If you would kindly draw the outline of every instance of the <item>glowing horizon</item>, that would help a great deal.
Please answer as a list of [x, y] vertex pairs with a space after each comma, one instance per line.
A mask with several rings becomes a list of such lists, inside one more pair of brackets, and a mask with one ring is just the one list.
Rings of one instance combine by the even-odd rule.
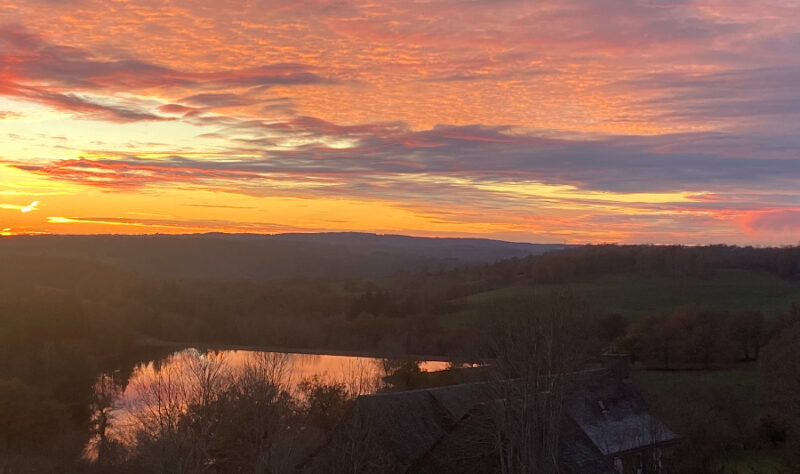
[[800, 229], [800, 88], [800, 5], [792, 1], [645, 0], [571, 1], [362, 1], [252, 2], [121, 0], [0, 1], [0, 236], [27, 234], [129, 234], [231, 232], [257, 233], [351, 231], [449, 237], [481, 237], [530, 242], [715, 243], [773, 245], [797, 243]]

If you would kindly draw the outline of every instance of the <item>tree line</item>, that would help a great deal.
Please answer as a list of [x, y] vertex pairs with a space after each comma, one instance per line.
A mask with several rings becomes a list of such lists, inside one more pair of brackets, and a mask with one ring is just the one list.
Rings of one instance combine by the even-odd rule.
[[[496, 313], [496, 300], [470, 306], [464, 302], [470, 295], [523, 282], [533, 290], [549, 282], [583, 282], [604, 274], [634, 271], [706, 278], [721, 270], [736, 268], [770, 273], [786, 279], [797, 279], [797, 247], [767, 249], [728, 247], [587, 246], [537, 256], [455, 269], [404, 271], [382, 279], [295, 279], [225, 282], [147, 277], [91, 261], [45, 257], [3, 257], [0, 261], [0, 382], [0, 445], [5, 460], [15, 458], [69, 461], [84, 447], [93, 385], [98, 374], [121, 368], [120, 378], [125, 381], [136, 361], [153, 356], [151, 348], [145, 355], [137, 342], [143, 337], [194, 343], [242, 344], [470, 356], [480, 347], [485, 347]], [[586, 334], [581, 343], [596, 354], [611, 344], [633, 353], [647, 368], [725, 368], [739, 360], [757, 359], [767, 371], [765, 360], [792, 356], [771, 343], [786, 333], [800, 311], [795, 307], [773, 322], [758, 313], [687, 306], [650, 315], [634, 322], [599, 308], [584, 308], [580, 317]], [[465, 324], [446, 324], [443, 317], [466, 312]], [[791, 390], [777, 383], [775, 390]]]

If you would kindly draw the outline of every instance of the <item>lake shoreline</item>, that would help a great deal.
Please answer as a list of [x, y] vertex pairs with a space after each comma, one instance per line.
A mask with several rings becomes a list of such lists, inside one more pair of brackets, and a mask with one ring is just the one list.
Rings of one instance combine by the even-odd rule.
[[142, 346], [183, 349], [193, 348], [207, 350], [221, 350], [267, 352], [275, 352], [310, 355], [322, 355], [386, 359], [394, 359], [428, 361], [463, 363], [481, 362], [462, 358], [449, 356], [435, 355], [404, 354], [349, 350], [320, 349], [289, 347], [248, 345], [204, 343], [190, 342], [168, 341], [147, 337], [137, 339], [137, 345]]

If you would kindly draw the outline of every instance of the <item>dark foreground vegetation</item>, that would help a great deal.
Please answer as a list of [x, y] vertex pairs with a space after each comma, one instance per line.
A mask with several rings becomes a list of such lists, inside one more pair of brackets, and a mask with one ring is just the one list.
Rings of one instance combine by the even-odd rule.
[[[563, 323], [554, 344], [580, 350], [554, 353], [565, 368], [589, 367], [608, 347], [631, 354], [638, 363], [634, 378], [654, 410], [683, 439], [677, 449], [675, 472], [798, 472], [800, 466], [800, 305], [800, 247], [763, 249], [730, 247], [590, 246], [475, 265], [422, 265], [377, 277], [371, 266], [364, 276], [227, 279], [158, 277], [84, 255], [36, 254], [5, 249], [0, 254], [0, 468], [0, 472], [79, 472], [88, 470], [146, 472], [254, 472], [290, 472], [327, 437], [358, 393], [346, 387], [309, 382], [301, 394], [287, 392], [278, 379], [234, 373], [152, 430], [138, 432], [134, 452], [109, 440], [100, 444], [96, 463], [81, 460], [88, 440], [104, 439], [103, 413], [137, 361], [163, 357], [140, 343], [155, 340], [199, 344], [235, 344], [368, 351], [383, 355], [434, 354], [465, 360], [495, 359], [492, 377], [523, 375], [541, 360], [524, 353], [556, 313]], [[460, 381], [475, 374], [462, 368], [449, 375], [425, 376], [410, 366], [399, 368], [390, 391]], [[204, 269], [219, 255], [201, 255]], [[119, 370], [112, 383], [101, 375]]]

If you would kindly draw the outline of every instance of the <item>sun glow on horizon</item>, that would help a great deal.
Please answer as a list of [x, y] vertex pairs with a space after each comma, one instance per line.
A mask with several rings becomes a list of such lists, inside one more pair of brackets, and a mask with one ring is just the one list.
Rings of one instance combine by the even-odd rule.
[[800, 225], [800, 195], [797, 191], [800, 111], [780, 104], [796, 103], [800, 55], [784, 39], [800, 33], [792, 18], [800, 6], [787, 2], [711, 6], [695, 0], [668, 6], [633, 1], [604, 6], [582, 2], [471, 4], [344, 1], [335, 7], [277, 1], [261, 9], [249, 4], [230, 9], [209, 0], [118, 2], [112, 10], [99, 0], [48, 3], [45, 9], [37, 1], [0, 3], [0, 64], [0, 224], [3, 234], [84, 233], [304, 232], [342, 230], [450, 236], [485, 236], [524, 241], [793, 244]]

